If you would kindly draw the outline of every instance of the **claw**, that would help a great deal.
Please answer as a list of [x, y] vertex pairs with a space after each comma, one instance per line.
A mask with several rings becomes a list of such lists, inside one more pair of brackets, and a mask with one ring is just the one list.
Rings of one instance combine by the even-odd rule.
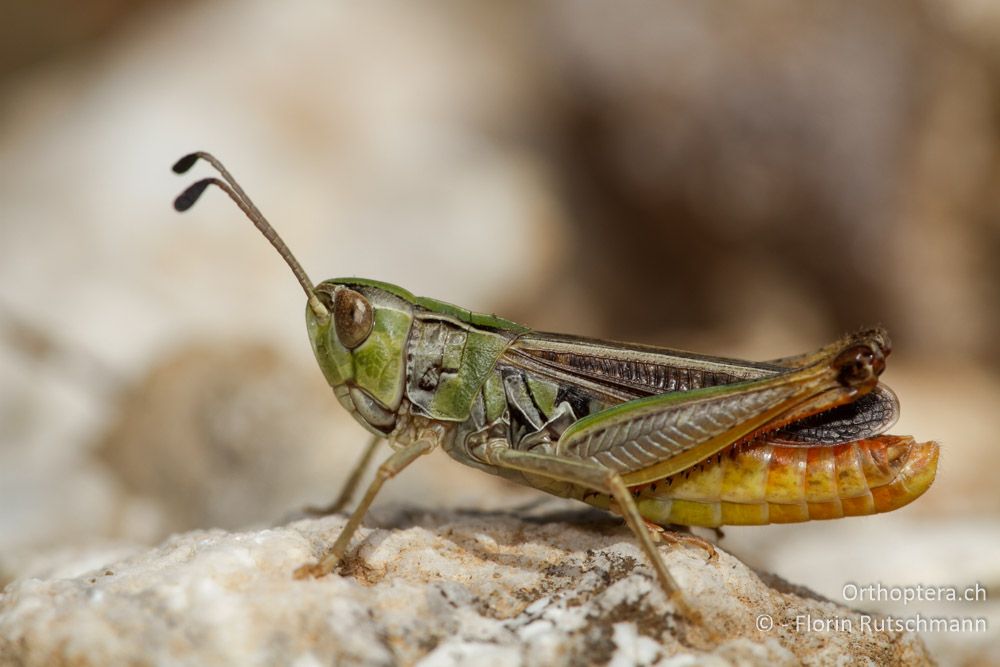
[[673, 546], [684, 544], [694, 546], [703, 550], [707, 553], [707, 557], [706, 562], [711, 562], [718, 559], [718, 553], [713, 544], [707, 540], [689, 532], [668, 530], [664, 527], [646, 520], [643, 521], [649, 531], [654, 541], [671, 544]]
[[706, 562], [712, 562], [718, 560], [718, 553], [713, 544], [707, 540], [691, 533], [680, 533], [672, 531], [668, 532], [665, 531], [661, 537], [666, 542], [676, 545], [686, 544], [703, 550], [707, 553]]
[[306, 563], [297, 568], [293, 573], [293, 578], [299, 580], [311, 578], [320, 578], [332, 572], [336, 565], [336, 560], [332, 565], [327, 566], [325, 561], [321, 561], [316, 563]]
[[293, 573], [293, 579], [300, 580], [310, 578], [316, 578], [318, 574], [314, 571], [318, 568], [318, 564], [313, 563], [311, 564], [304, 564], [296, 569]]
[[308, 516], [319, 517], [331, 516], [340, 513], [343, 509], [346, 503], [336, 502], [326, 506], [309, 505], [303, 508], [302, 512]]

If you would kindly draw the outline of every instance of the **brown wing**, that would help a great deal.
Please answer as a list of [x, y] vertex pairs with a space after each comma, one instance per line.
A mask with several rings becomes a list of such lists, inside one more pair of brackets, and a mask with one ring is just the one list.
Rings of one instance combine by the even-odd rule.
[[[542, 332], [530, 332], [519, 337], [504, 354], [505, 361], [519, 367], [542, 373], [561, 384], [578, 385], [589, 394], [612, 404], [663, 393], [690, 390], [768, 377], [787, 372], [796, 366], [709, 356], [658, 347], [606, 341]], [[890, 388], [880, 383], [873, 391], [859, 400], [791, 425], [771, 435], [772, 441], [794, 445], [833, 445], [876, 436], [887, 431], [895, 422], [899, 413], [898, 400]], [[837, 343], [812, 354], [799, 356], [813, 358]]]

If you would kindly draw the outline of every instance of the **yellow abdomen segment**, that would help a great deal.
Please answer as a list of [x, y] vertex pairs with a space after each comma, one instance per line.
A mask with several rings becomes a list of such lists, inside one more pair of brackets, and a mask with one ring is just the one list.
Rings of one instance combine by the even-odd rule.
[[724, 453], [676, 475], [632, 489], [640, 512], [652, 523], [714, 527], [725, 525], [759, 525], [867, 515], [890, 511], [906, 505], [926, 491], [934, 480], [939, 450], [936, 442], [917, 443], [910, 436], [881, 436], [875, 438], [832, 446], [801, 447], [759, 442]]

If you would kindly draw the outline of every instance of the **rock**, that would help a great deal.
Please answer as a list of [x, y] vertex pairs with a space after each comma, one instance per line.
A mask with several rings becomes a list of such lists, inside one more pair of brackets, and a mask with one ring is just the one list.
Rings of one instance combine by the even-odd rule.
[[196, 531], [172, 537], [158, 547], [126, 556], [109, 550], [109, 561], [78, 576], [51, 562], [52, 576], [14, 580], [0, 595], [0, 665], [209, 664], [281, 664], [305, 666], [328, 664], [517, 665], [632, 664], [787, 665], [802, 664], [923, 664], [931, 661], [920, 639], [912, 633], [796, 631], [795, 617], [860, 624], [862, 615], [769, 575], [759, 575], [722, 549], [711, 560], [706, 549], [691, 541], [661, 548], [669, 568], [706, 620], [698, 626], [681, 619], [661, 591], [628, 531], [613, 518], [593, 511], [553, 513], [426, 512], [397, 506], [374, 513], [357, 536], [340, 573], [317, 580], [293, 580], [293, 568], [316, 557], [344, 525], [344, 516], [301, 520], [285, 526], [252, 532]]

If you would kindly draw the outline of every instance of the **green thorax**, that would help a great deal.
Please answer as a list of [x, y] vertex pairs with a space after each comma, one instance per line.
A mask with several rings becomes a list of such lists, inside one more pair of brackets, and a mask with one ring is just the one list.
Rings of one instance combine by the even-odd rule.
[[439, 312], [423, 311], [417, 309], [408, 348], [406, 396], [425, 414], [433, 418], [450, 421], [464, 421], [469, 417], [472, 405], [483, 386], [495, 371], [497, 362], [515, 335], [506, 331], [494, 331], [477, 327]]

